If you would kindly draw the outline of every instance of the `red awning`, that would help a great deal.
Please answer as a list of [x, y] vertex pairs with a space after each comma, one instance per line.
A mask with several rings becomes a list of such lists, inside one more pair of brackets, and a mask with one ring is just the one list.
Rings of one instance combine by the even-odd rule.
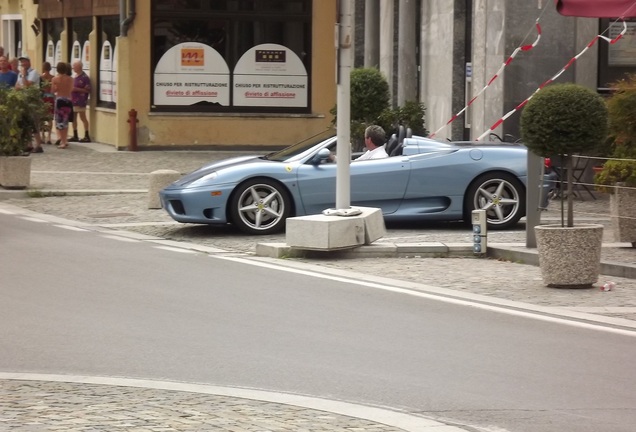
[[621, 18], [636, 17], [636, 0], [555, 0], [557, 9], [560, 14], [568, 16], [604, 18]]

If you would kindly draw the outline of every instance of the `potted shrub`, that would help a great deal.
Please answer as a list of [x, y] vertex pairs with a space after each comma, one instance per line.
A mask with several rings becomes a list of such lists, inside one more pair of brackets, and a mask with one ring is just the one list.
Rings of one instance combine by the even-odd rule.
[[[364, 147], [364, 132], [367, 126], [373, 124], [377, 124], [377, 120], [385, 109], [389, 108], [390, 102], [390, 95], [388, 82], [379, 70], [375, 68], [356, 68], [351, 71], [350, 98], [351, 109], [350, 132], [353, 151], [361, 151]], [[330, 113], [334, 115], [332, 123], [334, 126], [337, 121], [337, 106], [331, 109]]]
[[527, 104], [521, 116], [521, 129], [523, 140], [529, 150], [540, 156], [545, 157], [556, 154], [565, 162], [567, 177], [567, 218], [564, 217], [562, 196], [561, 224], [535, 226], [540, 266], [544, 283], [548, 286], [561, 287], [587, 287], [597, 282], [600, 271], [600, 260], [603, 225], [574, 225], [573, 216], [573, 156], [597, 149], [606, 138], [608, 127], [608, 119], [607, 108], [601, 96], [591, 90], [577, 84], [556, 84], [540, 90]]
[[17, 90], [9, 88], [0, 88], [0, 186], [7, 188], [25, 188], [29, 185], [31, 161], [26, 150], [31, 143], [33, 134], [40, 129], [42, 121], [47, 114], [48, 109], [42, 99], [41, 92], [38, 87], [31, 87]]
[[611, 151], [610, 158], [603, 166], [602, 170], [595, 176], [595, 182], [600, 189], [610, 193], [610, 213], [611, 223], [614, 240], [620, 242], [631, 242], [633, 247], [636, 247], [636, 74], [632, 74], [612, 85], [615, 90], [607, 101], [609, 120], [609, 147]]

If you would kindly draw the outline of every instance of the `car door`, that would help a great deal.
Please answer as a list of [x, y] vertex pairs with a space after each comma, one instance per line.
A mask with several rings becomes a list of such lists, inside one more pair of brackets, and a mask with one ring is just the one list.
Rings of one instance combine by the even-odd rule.
[[[357, 162], [353, 161], [350, 166], [351, 204], [359, 206], [381, 208], [385, 215], [396, 211], [404, 196], [409, 177], [409, 158], [404, 156], [398, 156], [382, 159], [361, 161]], [[324, 163], [319, 165], [307, 164], [301, 165], [298, 169], [298, 185], [305, 214], [318, 214], [326, 209], [335, 207], [336, 185], [336, 163]]]

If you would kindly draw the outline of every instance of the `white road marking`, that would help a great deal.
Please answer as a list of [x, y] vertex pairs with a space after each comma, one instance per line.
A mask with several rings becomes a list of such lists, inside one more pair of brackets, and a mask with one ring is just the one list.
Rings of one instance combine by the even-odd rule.
[[160, 249], [168, 251], [184, 253], [193, 254], [197, 253], [198, 252], [191, 250], [182, 248], [163, 246], [155, 246], [156, 249]]
[[139, 242], [141, 241], [125, 237], [113, 235], [101, 235], [101, 237], [110, 239], [117, 240], [125, 242]]
[[[632, 330], [605, 326], [588, 322], [576, 321], [551, 315], [545, 315], [541, 313], [555, 313], [550, 311], [553, 308], [545, 308], [538, 306], [517, 303], [526, 310], [511, 309], [516, 302], [507, 302], [509, 307], [500, 306], [462, 299], [462, 294], [458, 293], [457, 297], [449, 297], [439, 294], [429, 293], [372, 282], [367, 282], [338, 276], [334, 276], [301, 269], [287, 267], [267, 262], [257, 261], [239, 257], [210, 255], [210, 257], [242, 263], [277, 270], [357, 285], [405, 295], [439, 301], [451, 304], [466, 306], [488, 311], [537, 320], [566, 325], [579, 328], [595, 330], [627, 336], [636, 337], [636, 328]], [[421, 285], [424, 289], [427, 285]]]
[[67, 225], [52, 225], [59, 228], [75, 231], [84, 232], [88, 232], [88, 230], [81, 228], [73, 226]]
[[46, 221], [38, 218], [25, 216], [20, 217], [24, 220], [33, 222], [42, 223], [46, 223]]

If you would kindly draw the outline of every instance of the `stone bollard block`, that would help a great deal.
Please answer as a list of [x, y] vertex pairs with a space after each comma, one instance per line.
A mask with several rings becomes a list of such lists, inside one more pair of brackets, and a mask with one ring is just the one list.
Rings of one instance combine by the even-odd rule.
[[159, 193], [162, 189], [179, 179], [182, 175], [178, 172], [173, 170], [157, 170], [150, 173], [150, 178], [148, 192], [148, 209], [161, 209], [161, 203]]

